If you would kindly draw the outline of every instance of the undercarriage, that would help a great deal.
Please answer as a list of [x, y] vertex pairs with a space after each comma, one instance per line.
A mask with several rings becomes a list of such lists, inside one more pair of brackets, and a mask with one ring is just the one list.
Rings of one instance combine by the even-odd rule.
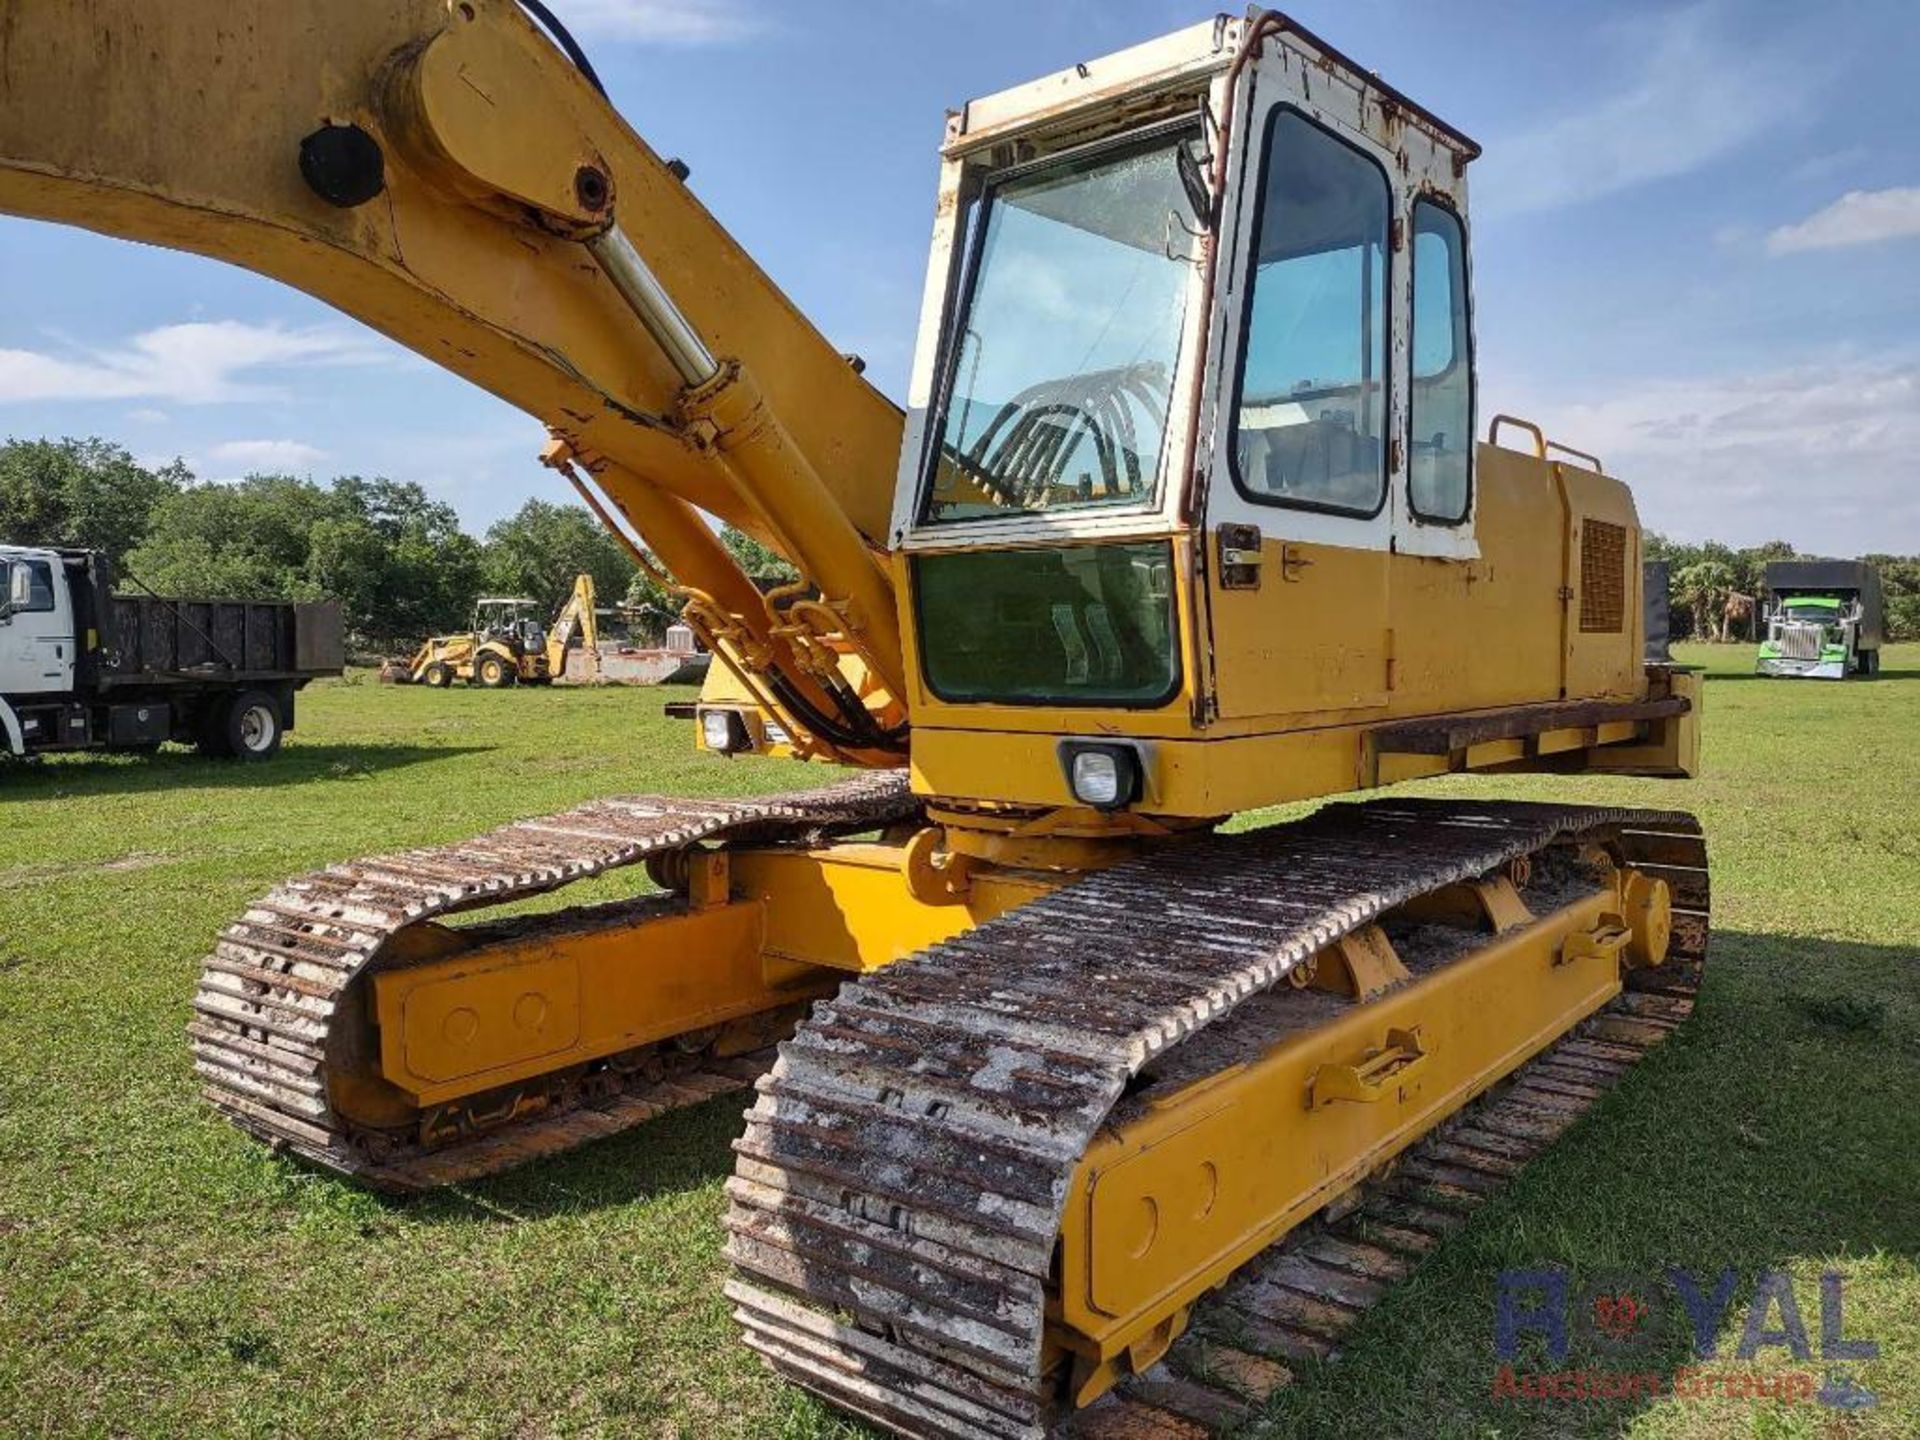
[[[779, 1371], [876, 1422], [911, 1435], [1024, 1436], [1142, 1406], [1191, 1426], [1225, 1424], [1288, 1356], [1329, 1354], [1347, 1323], [1689, 1011], [1707, 941], [1707, 870], [1697, 827], [1684, 813], [1551, 805], [1403, 800], [1332, 804], [1305, 820], [1226, 837], [1200, 832], [1102, 847], [1075, 836], [968, 842], [998, 864], [945, 847], [899, 776], [875, 776], [800, 795], [738, 801], [611, 800], [448, 847], [342, 865], [280, 886], [231, 927], [204, 970], [191, 1034], [210, 1099], [244, 1130], [380, 1189], [411, 1190], [464, 1181], [623, 1130], [674, 1108], [757, 1086], [729, 1191], [730, 1295], [748, 1342]], [[646, 866], [661, 895], [455, 926], [446, 917], [512, 903], [633, 864]]]

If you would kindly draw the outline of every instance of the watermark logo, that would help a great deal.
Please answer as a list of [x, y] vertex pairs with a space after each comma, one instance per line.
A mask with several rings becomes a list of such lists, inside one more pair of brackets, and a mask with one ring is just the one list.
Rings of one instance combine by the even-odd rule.
[[[1730, 1268], [1707, 1278], [1677, 1267], [1651, 1276], [1612, 1276], [1578, 1286], [1568, 1268], [1553, 1266], [1501, 1272], [1495, 1328], [1495, 1399], [1581, 1401], [1607, 1399], [1752, 1399], [1816, 1404], [1841, 1411], [1873, 1408], [1878, 1398], [1849, 1372], [1850, 1365], [1879, 1358], [1877, 1341], [1846, 1336], [1843, 1276], [1825, 1271], [1806, 1304], [1787, 1273], [1770, 1269], [1754, 1273], [1732, 1358], [1744, 1369], [1725, 1365], [1720, 1336], [1729, 1328], [1743, 1276]], [[1671, 1356], [1681, 1324], [1691, 1362], [1672, 1369]], [[1544, 1350], [1546, 1365], [1521, 1367], [1528, 1346]], [[1575, 1349], [1597, 1363], [1571, 1366]]]

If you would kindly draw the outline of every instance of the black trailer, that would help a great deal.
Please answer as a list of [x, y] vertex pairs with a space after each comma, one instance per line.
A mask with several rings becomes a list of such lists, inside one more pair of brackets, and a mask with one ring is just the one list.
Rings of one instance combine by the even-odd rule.
[[1644, 659], [1648, 665], [1670, 665], [1674, 663], [1671, 651], [1671, 589], [1670, 562], [1663, 560], [1643, 562]]
[[207, 753], [251, 760], [271, 757], [295, 721], [295, 694], [314, 678], [343, 672], [344, 640], [341, 612], [334, 602], [172, 599], [142, 594], [117, 594], [110, 562], [99, 552], [0, 546], [0, 749], [16, 755], [71, 749], [152, 749], [169, 740], [196, 744]]

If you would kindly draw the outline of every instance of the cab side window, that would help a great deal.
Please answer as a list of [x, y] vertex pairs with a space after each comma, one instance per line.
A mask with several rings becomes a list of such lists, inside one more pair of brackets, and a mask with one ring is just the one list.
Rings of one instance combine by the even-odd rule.
[[1423, 198], [1413, 206], [1412, 381], [1409, 402], [1409, 501], [1414, 515], [1430, 522], [1455, 525], [1465, 519], [1470, 506], [1473, 435], [1473, 397], [1464, 230], [1457, 215], [1446, 207]]
[[1369, 516], [1384, 505], [1387, 480], [1387, 271], [1391, 201], [1387, 176], [1377, 162], [1296, 111], [1280, 106], [1268, 120], [1254, 224], [1252, 276], [1243, 323], [1244, 350], [1235, 413], [1234, 475], [1241, 492], [1255, 502]]
[[24, 571], [28, 578], [29, 596], [28, 602], [19, 613], [49, 613], [55, 609], [52, 571], [49, 562], [36, 560], [15, 560], [10, 562], [0, 560], [0, 600], [10, 595], [15, 570]]

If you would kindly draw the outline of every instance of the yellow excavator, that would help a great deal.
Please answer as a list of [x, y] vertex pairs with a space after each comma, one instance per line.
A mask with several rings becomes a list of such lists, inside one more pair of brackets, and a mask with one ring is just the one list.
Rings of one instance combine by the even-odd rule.
[[[553, 433], [546, 457], [674, 592], [716, 660], [697, 726], [708, 751], [792, 753], [861, 772], [812, 792], [732, 801], [613, 797], [451, 845], [341, 863], [287, 882], [244, 910], [205, 961], [190, 1033], [210, 1101], [252, 1136], [365, 1183], [406, 1190], [461, 1180], [608, 1134], [725, 1090], [755, 1087], [728, 1192], [729, 1295], [745, 1341], [793, 1382], [902, 1435], [1204, 1434], [1245, 1414], [1300, 1355], [1326, 1355], [1353, 1319], [1691, 1011], [1707, 946], [1707, 862], [1698, 824], [1675, 810], [1394, 796], [1231, 832], [1221, 822], [1263, 808], [1462, 772], [1689, 776], [1698, 766], [1698, 678], [1642, 659], [1641, 530], [1628, 488], [1525, 423], [1485, 414], [1474, 381], [1465, 135], [1279, 14], [1229, 15], [964, 105], [947, 116], [917, 352], [904, 414], [806, 321], [609, 103], [584, 52], [543, 4], [505, 0], [96, 0], [7, 6], [0, 16], [0, 209], [215, 256], [298, 286], [541, 419]], [[639, 899], [498, 920], [487, 909], [635, 864], [659, 886]], [[709, 515], [775, 546], [804, 578], [763, 595], [719, 543]]]

